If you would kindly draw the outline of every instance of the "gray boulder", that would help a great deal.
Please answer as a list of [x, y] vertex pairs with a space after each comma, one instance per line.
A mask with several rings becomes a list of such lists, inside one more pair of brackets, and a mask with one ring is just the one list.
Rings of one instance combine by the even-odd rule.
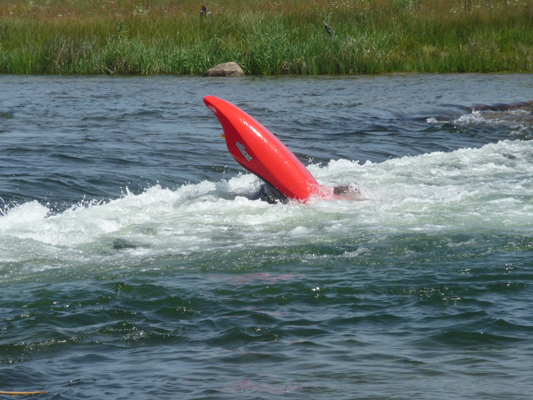
[[233, 62], [226, 63], [220, 64], [208, 70], [203, 76], [226, 76], [230, 77], [237, 76], [244, 76], [244, 73], [241, 67], [237, 63]]

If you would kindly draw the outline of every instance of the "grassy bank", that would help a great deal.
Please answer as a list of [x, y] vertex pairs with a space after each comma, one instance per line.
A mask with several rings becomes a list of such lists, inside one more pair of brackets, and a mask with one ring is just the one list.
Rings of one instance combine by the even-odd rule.
[[[207, 0], [203, 2], [187, 0], [0, 0], [0, 73], [29, 74], [200, 74], [220, 62], [237, 61], [248, 74], [363, 74], [389, 72], [533, 72], [533, 0], [273, 0]], [[204, 3], [212, 14], [206, 17], [199, 16]], [[322, 21], [326, 21], [334, 30], [333, 38], [326, 31]]]

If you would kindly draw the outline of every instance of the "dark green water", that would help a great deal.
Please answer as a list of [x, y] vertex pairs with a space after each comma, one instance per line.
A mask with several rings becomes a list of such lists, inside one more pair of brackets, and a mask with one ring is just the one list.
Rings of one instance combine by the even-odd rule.
[[[0, 390], [46, 390], [38, 399], [273, 399], [526, 399], [530, 397], [533, 362], [533, 287], [533, 105], [533, 75], [409, 75], [347, 78], [249, 78], [228, 80], [172, 77], [137, 78], [0, 76]], [[320, 183], [330, 185], [355, 181], [364, 186], [369, 201], [275, 205], [249, 200], [261, 183], [238, 167], [225, 148], [218, 122], [201, 100], [208, 93], [232, 101], [274, 132], [303, 160]]]

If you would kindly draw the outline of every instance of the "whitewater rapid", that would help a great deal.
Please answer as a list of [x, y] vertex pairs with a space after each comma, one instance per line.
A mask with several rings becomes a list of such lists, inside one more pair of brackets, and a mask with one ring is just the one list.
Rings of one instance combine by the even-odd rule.
[[380, 163], [334, 160], [325, 165], [311, 164], [308, 168], [320, 183], [328, 186], [355, 181], [366, 188], [367, 201], [313, 201], [308, 204], [273, 205], [246, 197], [257, 190], [261, 182], [252, 174], [242, 174], [217, 182], [204, 181], [172, 188], [164, 188], [158, 185], [148, 188], [142, 194], [132, 194], [126, 189], [122, 197], [104, 202], [82, 202], [57, 214], [49, 205], [33, 201], [5, 206], [0, 217], [0, 276], [2, 280], [17, 279], [37, 272], [75, 268], [114, 268], [173, 257], [246, 250], [256, 250], [277, 246], [293, 246], [336, 242], [367, 235], [375, 237], [412, 232], [424, 232], [431, 234], [461, 232], [481, 232], [486, 233], [506, 231], [530, 235], [533, 227], [533, 143], [525, 141], [501, 141], [478, 149], [462, 149], [448, 153], [440, 152], [389, 160]]

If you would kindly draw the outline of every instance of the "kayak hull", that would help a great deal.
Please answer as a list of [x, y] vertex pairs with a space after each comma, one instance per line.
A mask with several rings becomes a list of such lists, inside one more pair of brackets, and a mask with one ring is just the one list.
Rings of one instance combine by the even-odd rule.
[[321, 186], [302, 163], [279, 139], [253, 118], [237, 107], [226, 101], [213, 96], [205, 96], [204, 103], [215, 114], [222, 126], [227, 147], [234, 159], [243, 167], [274, 187], [289, 199], [301, 202], [307, 202], [311, 197], [319, 195], [321, 198], [332, 190]]

